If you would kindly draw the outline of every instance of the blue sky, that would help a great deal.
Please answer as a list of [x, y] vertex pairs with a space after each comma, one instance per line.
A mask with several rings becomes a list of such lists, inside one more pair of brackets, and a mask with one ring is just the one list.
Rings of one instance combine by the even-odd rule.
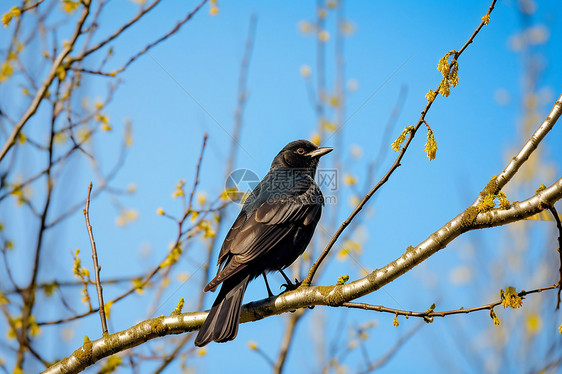
[[[248, 1], [241, 3], [219, 1], [219, 15], [209, 16], [207, 6], [178, 33], [133, 64], [121, 77], [123, 82], [106, 110], [115, 131], [100, 135], [93, 146], [103, 168], [109, 170], [118, 156], [114, 149], [126, 120], [132, 121], [134, 141], [123, 169], [113, 184], [123, 188], [134, 182], [137, 193], [120, 201], [127, 207], [138, 211], [140, 218], [123, 228], [115, 225], [116, 210], [107, 196], [93, 202], [91, 216], [103, 268], [102, 276], [137, 275], [161, 261], [177, 230], [174, 223], [156, 214], [157, 207], [177, 216], [182, 205], [170, 196], [180, 178], [191, 188], [204, 133], [209, 136], [198, 188], [211, 199], [224, 189], [224, 170], [230, 146], [237, 96], [237, 84], [250, 15], [257, 15], [257, 28], [247, 81], [248, 97], [236, 167], [252, 169], [259, 177], [265, 175], [275, 154], [289, 141], [311, 137], [316, 130], [316, 116], [300, 72], [303, 65], [310, 65], [313, 81], [316, 76], [316, 36], [299, 31], [299, 22], [315, 20], [315, 2]], [[426, 118], [435, 135], [438, 147], [437, 158], [430, 162], [424, 154], [425, 130], [420, 131], [395, 174], [369, 204], [351, 238], [362, 242], [363, 253], [357, 259], [366, 270], [381, 267], [401, 254], [408, 245], [416, 245], [470, 204], [492, 176], [500, 172], [524, 140], [521, 136], [523, 58], [513, 46], [521, 32], [521, 18], [514, 1], [499, 1], [490, 20], [459, 60], [459, 83], [448, 98], [439, 97]], [[333, 157], [343, 160], [336, 222], [341, 222], [353, 209], [348, 202], [357, 188], [343, 185], [342, 175], [355, 175], [362, 193], [369, 163], [375, 159], [381, 146], [388, 148], [384, 164], [378, 168], [377, 181], [395, 159], [395, 153], [380, 139], [403, 86], [408, 90], [390, 142], [407, 126], [414, 125], [426, 103], [425, 94], [441, 80], [436, 65], [445, 52], [462, 47], [488, 9], [489, 1], [456, 1], [345, 2], [345, 18], [353, 25], [354, 33], [345, 39], [345, 80], [357, 82], [357, 89], [346, 93], [346, 121], [341, 131], [322, 141], [325, 146], [343, 145], [322, 160], [321, 167], [333, 167]], [[478, 249], [512, 245], [506, 228], [498, 228], [464, 236], [414, 270], [384, 288], [364, 298], [366, 302], [402, 309], [425, 310], [435, 301], [441, 310], [480, 305], [493, 301], [501, 287], [529, 288], [549, 284], [529, 284], [534, 268], [522, 266], [521, 271], [490, 280], [484, 271], [476, 273], [468, 284], [455, 285], [450, 276], [452, 269], [475, 264], [484, 266], [498, 259]], [[378, 324], [366, 344], [373, 361], [419, 321], [401, 319], [399, 328], [392, 327], [392, 316], [318, 307], [306, 314], [297, 331], [297, 343], [289, 355], [287, 371], [321, 372], [318, 362], [310, 358], [318, 347], [316, 340], [330, 341], [337, 333], [338, 321], [345, 320], [344, 339], [350, 327], [376, 320]], [[465, 365], [463, 349], [453, 342], [463, 329], [472, 340], [488, 328], [492, 321], [485, 312], [439, 320], [422, 328], [381, 371], [385, 372], [458, 370]], [[247, 347], [248, 341], [255, 341], [271, 358], [276, 356], [286, 317], [279, 316], [241, 326], [235, 342], [209, 345], [205, 356], [188, 359], [188, 365], [209, 373], [218, 372], [230, 358], [230, 372], [241, 372], [251, 364], [252, 372], [269, 371], [268, 363]], [[541, 122], [562, 90], [562, 75], [557, 71], [562, 55], [562, 8], [556, 0], [540, 2], [531, 22], [548, 37], [532, 49], [545, 63], [537, 82]], [[118, 68], [132, 53], [165, 32], [197, 2], [165, 2], [114, 44], [115, 53], [107, 68]], [[56, 247], [56, 257], [45, 258], [57, 272], [72, 277], [72, 250], [90, 248], [80, 211], [48, 238]], [[173, 281], [154, 315], [170, 313], [180, 296], [186, 298], [185, 311], [189, 311], [200, 282], [199, 264], [203, 247], [197, 244], [181, 265], [194, 277], [185, 283]], [[55, 195], [55, 211], [86, 195], [88, 181], [96, 179], [85, 160], [75, 161], [65, 177], [69, 187]], [[145, 318], [152, 293], [114, 306], [112, 331], [122, 330]], [[553, 165], [554, 173], [535, 182], [548, 185], [560, 177], [562, 134], [559, 124], [547, 137], [541, 148], [544, 163]], [[125, 1], [111, 3], [101, 20], [100, 38], [136, 13], [137, 5]], [[71, 353], [85, 334], [97, 339], [99, 332], [97, 315], [72, 325], [75, 339], [49, 348], [57, 356]], [[340, 275], [361, 276], [355, 260], [332, 260], [316, 283], [333, 284]], [[333, 34], [326, 44], [326, 83], [329, 93], [333, 88], [335, 72], [333, 33], [336, 18], [329, 10], [325, 28]], [[85, 84], [80, 93], [92, 102], [105, 96], [110, 79], [96, 76]], [[26, 214], [17, 212], [7, 229], [13, 229], [16, 244], [25, 247]], [[531, 222], [537, 248], [549, 233], [544, 227], [547, 222]], [[245, 301], [266, 297], [261, 280], [249, 287]], [[0, 100], [21, 108], [26, 103], [10, 96], [9, 86], [0, 87]], [[60, 337], [60, 331], [45, 327], [41, 341], [45, 344]], [[346, 363], [352, 372], [361, 368], [359, 353]], [[27, 269], [24, 251], [14, 254], [15, 262]], [[224, 220], [233, 222], [238, 208], [231, 205]], [[59, 308], [45, 309], [45, 318], [56, 316]], [[53, 280], [53, 272], [39, 274], [42, 281]], [[107, 299], [123, 290], [106, 288]], [[325, 217], [332, 217], [334, 206], [325, 206]], [[8, 32], [0, 30], [1, 43], [6, 44]], [[353, 157], [351, 149], [362, 149], [360, 158]], [[41, 112], [30, 126], [40, 126]], [[273, 274], [275, 289], [282, 279]], [[40, 164], [37, 160], [27, 159], [20, 163]], [[333, 232], [326, 219], [323, 231]], [[516, 201], [529, 195], [507, 196]], [[86, 62], [95, 67], [99, 61], [94, 58]], [[470, 366], [465, 370], [478, 372], [478, 367]], [[15, 276], [27, 279], [24, 270]], [[326, 328], [322, 336], [319, 322]], [[217, 234], [222, 241], [226, 231]]]

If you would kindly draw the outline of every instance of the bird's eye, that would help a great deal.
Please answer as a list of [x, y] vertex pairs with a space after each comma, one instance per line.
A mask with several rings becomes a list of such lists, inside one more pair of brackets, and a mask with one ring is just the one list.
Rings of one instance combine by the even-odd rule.
[[303, 155], [305, 152], [306, 151], [302, 148], [299, 148], [297, 151], [298, 154]]

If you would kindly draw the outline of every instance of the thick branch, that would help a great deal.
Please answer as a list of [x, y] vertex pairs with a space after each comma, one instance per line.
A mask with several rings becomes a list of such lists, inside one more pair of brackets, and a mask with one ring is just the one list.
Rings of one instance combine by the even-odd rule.
[[[448, 243], [464, 232], [478, 228], [498, 226], [529, 217], [547, 208], [562, 198], [562, 178], [554, 184], [538, 193], [533, 197], [505, 210], [495, 210], [477, 214], [471, 223], [466, 223], [464, 211], [415, 248], [410, 249], [396, 260], [382, 268], [375, 271], [363, 278], [345, 285], [331, 286], [301, 287], [294, 291], [284, 293], [273, 299], [267, 299], [249, 303], [243, 306], [240, 323], [259, 320], [266, 317], [313, 305], [322, 305], [337, 306], [379, 289], [441, 249]], [[160, 336], [195, 331], [201, 326], [208, 312], [195, 312], [167, 317], [161, 317], [142, 322], [128, 329], [86, 344], [77, 350], [72, 355], [47, 369], [44, 373], [77, 373], [101, 359], [119, 351], [133, 347]]]
[[553, 106], [550, 113], [517, 155], [513, 158], [504, 170], [496, 178], [496, 180], [498, 191], [502, 189], [511, 179], [515, 175], [519, 169], [529, 157], [546, 135], [552, 128], [559, 118], [562, 112], [562, 93]]

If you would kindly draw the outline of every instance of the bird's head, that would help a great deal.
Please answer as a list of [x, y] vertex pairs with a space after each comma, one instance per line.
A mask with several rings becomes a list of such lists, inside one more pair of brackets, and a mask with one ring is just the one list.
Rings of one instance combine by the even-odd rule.
[[319, 147], [307, 140], [299, 140], [288, 143], [275, 157], [271, 166], [273, 168], [278, 168], [282, 167], [287, 168], [310, 169], [314, 172], [318, 164], [320, 157], [332, 151], [334, 148], [326, 147]]

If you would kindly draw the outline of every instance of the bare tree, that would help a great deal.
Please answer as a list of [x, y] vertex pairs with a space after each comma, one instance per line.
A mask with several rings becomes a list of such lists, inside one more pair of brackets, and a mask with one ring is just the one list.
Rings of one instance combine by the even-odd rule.
[[[136, 219], [138, 212], [125, 206], [136, 187], [124, 188], [118, 178], [133, 141], [131, 123], [124, 123], [117, 157], [110, 169], [103, 165], [104, 136], [116, 127], [106, 111], [120, 86], [122, 73], [143, 57], [149, 56], [167, 73], [149, 51], [176, 34], [207, 6], [210, 14], [218, 14], [218, 3], [212, 0], [181, 6], [182, 15], [163, 34], [157, 34], [119, 63], [112, 62], [115, 42], [136, 28], [162, 1], [140, 2], [133, 16], [107, 33], [100, 31], [104, 13], [112, 10], [110, 2], [103, 0], [24, 1], [5, 12], [2, 20], [11, 36], [3, 51], [0, 81], [6, 88], [27, 98], [24, 107], [0, 105], [0, 209], [8, 222], [0, 230], [3, 273], [0, 286], [0, 307], [10, 339], [0, 345], [1, 350], [15, 357], [13, 369], [0, 361], [1, 369], [17, 373], [39, 368], [46, 373], [75, 373], [97, 363], [106, 374], [125, 364], [135, 371], [148, 362], [159, 373], [178, 361], [184, 368], [188, 359], [206, 353], [192, 347], [191, 341], [206, 316], [204, 286], [211, 276], [215, 251], [221, 246], [219, 232], [228, 227], [226, 207], [243, 199], [243, 191], [225, 189], [211, 198], [198, 194], [211, 140], [204, 134], [190, 181], [180, 180], [172, 195], [182, 203], [178, 215], [158, 207], [157, 213], [169, 220], [176, 230], [166, 253], [141, 274], [110, 278], [103, 274], [103, 253], [96, 244], [99, 232], [91, 211], [105, 195], [119, 213], [117, 223], [124, 226]], [[343, 315], [352, 310], [390, 314], [396, 327], [409, 317], [431, 323], [434, 319], [483, 312], [489, 314], [492, 328], [500, 324], [499, 307], [521, 308], [524, 298], [540, 300], [539, 308], [560, 308], [562, 265], [562, 225], [555, 205], [562, 197], [562, 178], [533, 189], [534, 177], [522, 189], [515, 181], [530, 163], [536, 171], [543, 140], [556, 124], [562, 112], [562, 94], [551, 106], [549, 114], [537, 121], [537, 111], [527, 114], [523, 145], [510, 154], [510, 161], [471, 197], [475, 200], [419, 243], [405, 248], [394, 260], [373, 271], [374, 265], [357, 263], [363, 275], [350, 281], [349, 275], [331, 275], [335, 284], [315, 284], [333, 257], [350, 255], [358, 244], [352, 239], [359, 222], [369, 219], [362, 211], [384, 185], [390, 185], [420, 131], [426, 135], [425, 154], [430, 161], [436, 158], [437, 142], [428, 116], [435, 102], [449, 96], [459, 82], [459, 61], [474, 48], [489, 22], [497, 2], [493, 0], [463, 44], [454, 47], [437, 62], [441, 77], [428, 92], [419, 119], [404, 128], [392, 144], [396, 157], [377, 183], [374, 178], [382, 168], [383, 150], [369, 163], [366, 189], [350, 214], [338, 225], [341, 205], [331, 211], [310, 251], [293, 266], [294, 276], [304, 280], [298, 289], [243, 305], [241, 323], [287, 314], [283, 336], [275, 359], [254, 342], [249, 348], [264, 358], [275, 373], [282, 373], [295, 343], [297, 328], [316, 305], [340, 309], [342, 326], [351, 325], [351, 336], [341, 327], [332, 343], [322, 338], [318, 350], [324, 352], [317, 372], [338, 371], [353, 351], [360, 350], [364, 361], [357, 365], [357, 372], [371, 372], [387, 364], [424, 323], [415, 323], [385, 351], [373, 357], [366, 342], [374, 323], [354, 324]], [[558, 248], [556, 267], [550, 262], [549, 273], [558, 281], [537, 285], [529, 279], [529, 289], [495, 289], [492, 303], [476, 296], [474, 306], [443, 310], [434, 304], [421, 311], [370, 304], [357, 299], [380, 290], [467, 233], [492, 227], [507, 226], [529, 219], [541, 219], [551, 225], [558, 238], [547, 243]], [[312, 140], [320, 143], [334, 137], [343, 148], [343, 130], [346, 123], [345, 55], [344, 39], [351, 26], [345, 22], [344, 2], [316, 2], [316, 19], [300, 28], [316, 37], [316, 81], [311, 80], [311, 68], [305, 65], [301, 70], [317, 121]], [[227, 179], [236, 166], [248, 97], [247, 84], [257, 31], [257, 17], [251, 16], [239, 70], [237, 100], [229, 149], [221, 172]], [[100, 315], [100, 339], [84, 338], [84, 343], [72, 352], [57, 352], [56, 359], [36, 343], [40, 328], [69, 326], [88, 317]], [[53, 233], [72, 228], [68, 221], [82, 211], [85, 217], [84, 234], [91, 246], [93, 262], [91, 266], [83, 250], [72, 251], [74, 282], [56, 273], [49, 259], [61, 256], [53, 244]], [[202, 275], [188, 312], [183, 312], [185, 302], [182, 297], [168, 316], [153, 317], [170, 295], [170, 278], [180, 270], [180, 261], [196, 264]], [[146, 291], [153, 297], [144, 319], [137, 323], [130, 317], [121, 332], [112, 327], [111, 308]], [[20, 254], [26, 258], [24, 269], [15, 265], [10, 218], [22, 216], [29, 230]], [[76, 162], [87, 163], [96, 180], [89, 185], [71, 185], [75, 193], [68, 193]], [[109, 82], [104, 100], [83, 104], [85, 85], [101, 80]], [[335, 18], [334, 81], [329, 81], [327, 12]], [[381, 145], [388, 150], [388, 138], [394, 131], [407, 91], [403, 89], [389, 118]], [[551, 354], [536, 371], [560, 367], [559, 348], [553, 343]], [[527, 62], [528, 93], [536, 92], [533, 63]], [[525, 194], [521, 201], [509, 201], [506, 192], [513, 184]], [[345, 172], [347, 161], [337, 155], [333, 167]], [[157, 337], [166, 337], [163, 349], [149, 343]], [[41, 60], [26, 54], [29, 47], [42, 52]], [[345, 174], [349, 185], [357, 187], [353, 176]], [[49, 304], [58, 304], [54, 314], [47, 311]], [[69, 194], [62, 202], [54, 197]], [[43, 282], [47, 273], [54, 281]], [[549, 248], [550, 260], [556, 248]]]

